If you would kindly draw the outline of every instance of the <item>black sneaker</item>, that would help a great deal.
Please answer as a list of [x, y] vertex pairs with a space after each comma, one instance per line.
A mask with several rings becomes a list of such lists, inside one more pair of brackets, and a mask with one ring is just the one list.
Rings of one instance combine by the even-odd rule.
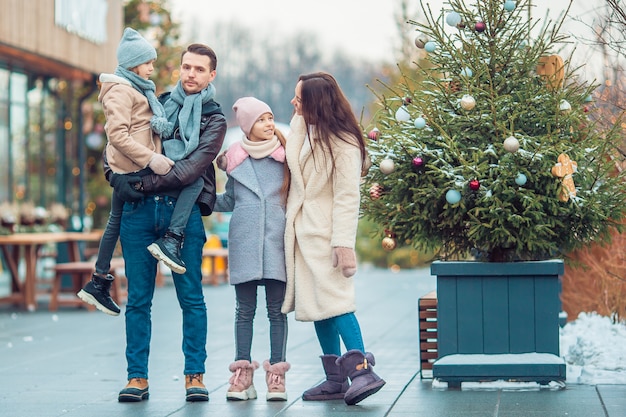
[[186, 266], [181, 257], [180, 252], [183, 242], [183, 235], [178, 235], [168, 231], [163, 238], [159, 239], [147, 247], [148, 251], [157, 259], [164, 262], [166, 266], [170, 268], [174, 273], [183, 274], [186, 272]]
[[112, 316], [116, 316], [120, 314], [120, 308], [111, 297], [109, 293], [114, 277], [108, 273], [106, 277], [94, 273], [91, 280], [76, 294], [80, 299], [89, 304], [94, 306], [101, 311]]

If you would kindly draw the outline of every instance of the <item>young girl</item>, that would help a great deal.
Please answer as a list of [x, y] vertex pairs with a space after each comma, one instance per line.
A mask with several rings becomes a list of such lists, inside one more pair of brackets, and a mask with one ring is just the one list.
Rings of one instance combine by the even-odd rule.
[[251, 360], [251, 348], [253, 332], [253, 324], [257, 303], [257, 286], [265, 286], [266, 303], [270, 325], [270, 359], [263, 362], [268, 390], [265, 398], [269, 401], [286, 401], [285, 373], [290, 367], [285, 358], [287, 331], [287, 320], [280, 310], [284, 299], [286, 275], [283, 240], [285, 227], [285, 205], [289, 184], [289, 173], [285, 163], [285, 138], [275, 127], [273, 112], [267, 104], [253, 97], [244, 97], [237, 100], [233, 107], [238, 123], [245, 135], [241, 142], [234, 143], [226, 153], [218, 158], [218, 166], [226, 171], [228, 177], [224, 194], [218, 194], [214, 212], [232, 212], [229, 229], [229, 269], [230, 283], [235, 286], [236, 299], [235, 330], [236, 353], [235, 360], [228, 368], [233, 373], [227, 395], [227, 400], [246, 400], [258, 397], [253, 382], [253, 373], [259, 366], [258, 362]]
[[[322, 349], [322, 364], [327, 377], [324, 382], [304, 392], [303, 400], [322, 400], [343, 399], [349, 405], [356, 404], [381, 389], [385, 382], [373, 372], [374, 356], [365, 350], [359, 323], [354, 313], [356, 308], [353, 275], [357, 272], [355, 246], [360, 204], [360, 176], [367, 159], [363, 135], [349, 103], [335, 79], [328, 73], [320, 72], [300, 76], [295, 88], [295, 95], [292, 101], [296, 114], [292, 118], [286, 149], [286, 159], [290, 169], [291, 178], [286, 217], [285, 246], [288, 279], [283, 313], [295, 312], [295, 320], [313, 322], [318, 340]], [[341, 355], [341, 340], [348, 351]]]

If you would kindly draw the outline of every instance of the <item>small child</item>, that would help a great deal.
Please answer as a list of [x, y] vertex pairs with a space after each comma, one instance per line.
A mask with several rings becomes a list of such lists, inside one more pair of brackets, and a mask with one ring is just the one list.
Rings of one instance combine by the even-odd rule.
[[[167, 120], [163, 106], [158, 100], [155, 94], [155, 84], [149, 79], [154, 69], [154, 63], [157, 57], [156, 49], [137, 32], [131, 28], [126, 28], [117, 50], [118, 65], [114, 74], [100, 74], [101, 89], [98, 99], [102, 104], [106, 119], [105, 129], [108, 141], [105, 152], [107, 162], [114, 173], [123, 174], [135, 173], [139, 175], [152, 172], [159, 175], [165, 175], [170, 171], [175, 162], [161, 153], [161, 141], [159, 136], [168, 137], [172, 134], [173, 125]], [[110, 315], [119, 316], [120, 308], [110, 296], [110, 290], [114, 277], [109, 273], [112, 256], [119, 237], [121, 217], [124, 202], [114, 190], [111, 201], [111, 210], [101, 241], [92, 279], [76, 295], [87, 303]], [[174, 272], [185, 273], [185, 268], [179, 254], [182, 235], [189, 213], [202, 188], [202, 178], [182, 190], [177, 202], [170, 227], [165, 237], [152, 244], [159, 247], [173, 239], [174, 245], [165, 246], [164, 253], [171, 246], [171, 262], [165, 262]], [[178, 225], [171, 237], [167, 234]], [[136, 198], [141, 198], [142, 194], [137, 190]], [[179, 218], [178, 224], [173, 220]], [[189, 204], [185, 204], [189, 200], [193, 201]], [[181, 213], [176, 217], [177, 210]]]
[[257, 286], [265, 286], [266, 303], [270, 325], [270, 359], [263, 362], [268, 390], [266, 396], [266, 401], [286, 401], [285, 374], [291, 366], [285, 361], [287, 330], [286, 316], [280, 312], [284, 298], [286, 281], [285, 259], [283, 239], [285, 227], [285, 213], [286, 197], [289, 186], [289, 172], [285, 163], [285, 139], [281, 132], [275, 129], [274, 116], [267, 104], [253, 97], [244, 97], [237, 100], [233, 107], [238, 123], [245, 135], [240, 142], [234, 143], [217, 161], [219, 167], [226, 171], [228, 177], [224, 193], [218, 194], [214, 212], [232, 212], [229, 229], [229, 276], [236, 293], [235, 330], [236, 360], [228, 367], [232, 374], [227, 394], [227, 400], [246, 400], [258, 397], [253, 382], [253, 373], [260, 363], [251, 360], [251, 348], [253, 332], [253, 324], [257, 303]]

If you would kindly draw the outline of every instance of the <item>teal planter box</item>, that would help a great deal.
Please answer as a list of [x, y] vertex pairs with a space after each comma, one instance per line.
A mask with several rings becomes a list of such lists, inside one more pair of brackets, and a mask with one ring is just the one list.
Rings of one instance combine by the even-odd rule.
[[542, 383], [565, 380], [565, 364], [559, 353], [559, 313], [560, 309], [559, 290], [559, 277], [565, 271], [562, 260], [544, 261], [497, 263], [437, 261], [431, 265], [431, 274], [437, 276], [437, 317], [438, 359], [433, 365], [433, 376], [454, 385], [464, 381], [503, 380], [536, 381]]

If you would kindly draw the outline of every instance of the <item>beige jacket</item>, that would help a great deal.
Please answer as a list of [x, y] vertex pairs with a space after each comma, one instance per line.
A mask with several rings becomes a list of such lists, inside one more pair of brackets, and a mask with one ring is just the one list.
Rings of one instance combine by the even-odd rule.
[[314, 147], [315, 159], [308, 145], [302, 153], [306, 135], [306, 130], [303, 118], [297, 115], [292, 118], [286, 149], [286, 159], [291, 172], [291, 183], [286, 212], [285, 246], [287, 277], [286, 294], [282, 310], [285, 314], [295, 310], [296, 321], [317, 321], [356, 311], [353, 278], [345, 278], [339, 268], [332, 267], [332, 248], [337, 246], [354, 248], [359, 215], [361, 158], [359, 149], [336, 138], [334, 142], [335, 173], [330, 177], [331, 161], [324, 155], [320, 146]]
[[153, 114], [146, 97], [130, 85], [129, 81], [113, 74], [100, 74], [101, 87], [98, 99], [102, 104], [104, 114], [106, 118], [105, 130], [108, 140], [106, 148], [106, 154], [107, 160], [113, 172], [122, 174], [135, 172], [147, 167], [151, 159], [155, 153], [161, 153], [161, 142], [159, 136], [153, 133], [150, 124], [150, 120]]

